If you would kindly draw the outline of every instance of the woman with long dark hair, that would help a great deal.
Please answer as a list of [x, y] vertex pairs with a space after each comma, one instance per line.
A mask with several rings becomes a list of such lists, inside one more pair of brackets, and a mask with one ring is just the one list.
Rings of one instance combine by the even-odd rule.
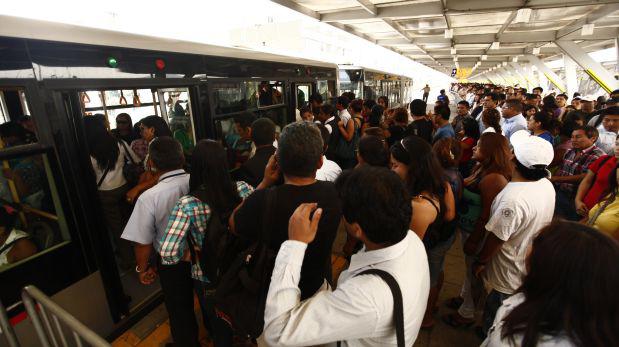
[[463, 177], [468, 177], [471, 171], [473, 164], [473, 149], [477, 143], [480, 136], [479, 123], [472, 118], [468, 117], [463, 119], [462, 124], [464, 135], [460, 141], [461, 151], [461, 156], [459, 162], [459, 168], [461, 173]]
[[616, 268], [619, 261], [619, 244], [602, 234], [584, 225], [572, 222], [560, 221], [543, 228], [533, 242], [531, 250], [526, 262], [528, 271], [517, 293], [505, 300], [497, 313], [494, 324], [482, 346], [486, 347], [505, 346], [521, 346], [525, 347], [542, 346], [619, 346], [619, 316], [617, 312], [619, 305], [619, 298], [616, 293], [619, 286], [619, 272]]
[[[435, 241], [442, 231], [444, 224], [455, 219], [455, 199], [450, 185], [444, 174], [444, 171], [430, 145], [423, 138], [416, 136], [411, 136], [403, 139], [391, 147], [391, 161], [392, 169], [403, 180], [411, 195], [414, 213], [411, 222], [410, 229], [417, 234], [429, 251], [438, 245]], [[430, 291], [428, 299], [428, 304], [422, 327], [429, 328], [434, 325], [432, 314], [440, 289], [440, 258], [430, 268]]]
[[501, 116], [498, 110], [492, 108], [489, 109], [485, 109], [482, 111], [482, 115], [481, 119], [483, 124], [485, 128], [484, 133], [493, 132], [498, 134], [502, 134], [502, 129], [500, 125]]
[[458, 213], [458, 227], [461, 233], [461, 239], [465, 253], [466, 275], [461, 291], [460, 296], [448, 300], [447, 306], [457, 311], [442, 318], [448, 324], [455, 327], [469, 326], [474, 323], [476, 301], [472, 293], [477, 284], [471, 270], [475, 255], [478, 251], [480, 243], [484, 236], [484, 228], [490, 217], [491, 206], [494, 199], [502, 189], [506, 186], [510, 179], [512, 170], [511, 153], [507, 139], [499, 133], [485, 133], [480, 138], [474, 150], [473, 158], [478, 162], [471, 175], [464, 179], [464, 187]]
[[556, 119], [560, 116], [561, 112], [560, 108], [557, 104], [555, 98], [551, 95], [547, 95], [549, 96], [544, 97], [542, 101], [543, 105], [541, 111], [539, 112], [542, 112], [546, 114], [550, 117], [554, 119]]
[[595, 205], [589, 210], [588, 215], [587, 224], [595, 228], [601, 232], [618, 241], [619, 241], [619, 173], [618, 175], [619, 167], [618, 165], [609, 175], [608, 180], [609, 185], [606, 191], [601, 195], [605, 196]]
[[96, 115], [83, 117], [83, 121], [92, 168], [94, 172], [103, 215], [106, 221], [108, 230], [115, 240], [117, 251], [121, 261], [121, 267], [129, 267], [133, 260], [133, 253], [129, 242], [120, 238], [124, 227], [128, 219], [128, 210], [123, 208], [125, 195], [130, 188], [123, 174], [124, 163], [131, 160], [140, 161], [127, 144], [115, 138], [107, 129], [105, 123], [105, 116], [101, 114]]
[[[234, 209], [248, 196], [253, 192], [253, 188], [248, 184], [242, 181], [234, 182], [230, 174], [226, 152], [221, 143], [211, 140], [202, 140], [197, 143], [192, 155], [190, 179], [190, 193], [180, 198], [173, 209], [165, 232], [161, 240], [161, 249], [158, 250], [164, 264], [175, 264], [181, 261], [193, 261], [192, 276], [194, 280], [194, 288], [199, 299], [205, 326], [209, 328], [218, 323], [213, 316], [206, 317], [211, 311], [207, 305], [206, 290], [208, 283], [217, 279], [208, 279], [197, 258], [192, 260], [189, 248], [192, 244], [197, 251], [201, 250], [212, 218], [218, 218], [223, 225], [227, 225], [228, 219]], [[215, 333], [216, 340], [220, 337]]]

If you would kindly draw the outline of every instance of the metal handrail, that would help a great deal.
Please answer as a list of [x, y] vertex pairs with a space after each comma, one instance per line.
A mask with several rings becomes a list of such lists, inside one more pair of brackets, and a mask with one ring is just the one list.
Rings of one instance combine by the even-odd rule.
[[4, 306], [0, 301], [0, 336], [4, 336], [7, 343], [9, 347], [19, 347], [20, 345], [18, 341], [12, 326], [11, 325], [8, 318], [7, 313]]
[[109, 343], [94, 332], [53, 301], [46, 295], [34, 286], [25, 286], [22, 291], [22, 299], [28, 315], [32, 322], [41, 343], [43, 347], [59, 346], [59, 341], [64, 346], [68, 346], [66, 337], [63, 330], [63, 326], [71, 330], [76, 346], [82, 346], [82, 339], [88, 344], [95, 347], [111, 347]]

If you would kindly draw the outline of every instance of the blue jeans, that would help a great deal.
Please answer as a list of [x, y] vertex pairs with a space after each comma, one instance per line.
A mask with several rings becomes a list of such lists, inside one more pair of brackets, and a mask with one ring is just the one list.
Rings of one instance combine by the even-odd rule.
[[494, 322], [496, 314], [499, 308], [504, 300], [511, 296], [507, 294], [502, 293], [495, 290], [492, 290], [486, 298], [484, 310], [483, 315], [483, 331], [485, 335], [492, 326]]
[[455, 232], [450, 238], [438, 244], [432, 248], [427, 250], [427, 254], [429, 266], [430, 278], [430, 284], [432, 288], [437, 285], [440, 275], [444, 268], [444, 262], [446, 254], [451, 247], [455, 239]]

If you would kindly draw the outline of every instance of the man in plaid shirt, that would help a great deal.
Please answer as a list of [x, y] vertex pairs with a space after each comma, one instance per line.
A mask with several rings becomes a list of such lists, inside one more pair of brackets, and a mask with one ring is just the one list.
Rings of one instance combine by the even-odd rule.
[[555, 215], [562, 217], [569, 220], [578, 221], [581, 217], [577, 214], [575, 206], [575, 197], [578, 185], [585, 176], [589, 165], [606, 153], [594, 145], [598, 137], [598, 132], [594, 127], [588, 126], [575, 128], [572, 133], [572, 149], [568, 150], [564, 156], [561, 168], [551, 179], [554, 184], [557, 192], [555, 210]]

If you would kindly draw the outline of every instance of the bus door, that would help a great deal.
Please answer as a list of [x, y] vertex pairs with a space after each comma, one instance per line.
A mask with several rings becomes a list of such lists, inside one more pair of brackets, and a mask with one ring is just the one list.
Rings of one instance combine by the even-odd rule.
[[63, 138], [60, 134], [66, 123], [54, 117], [43, 97], [43, 93], [33, 80], [0, 80], [0, 164], [2, 168], [0, 176], [0, 246], [0, 299], [8, 309], [21, 339], [23, 334], [20, 316], [12, 317], [23, 311], [20, 305], [21, 288], [27, 285], [35, 285], [48, 295], [52, 296], [88, 275], [96, 265], [89, 253], [93, 252], [90, 241], [78, 232], [85, 224], [78, 211], [79, 202], [74, 199], [73, 183], [70, 166], [62, 148]]
[[[148, 150], [148, 142], [142, 137], [140, 129], [140, 120], [150, 116], [162, 117], [169, 126], [171, 136], [181, 143], [188, 164], [198, 136], [203, 137], [203, 130], [196, 128], [195, 121], [198, 117], [197, 95], [198, 90], [195, 86], [153, 87], [149, 86], [133, 87], [129, 85], [118, 87], [97, 86], [75, 89], [64, 94], [71, 107], [69, 111], [75, 125], [75, 136], [81, 149], [82, 175], [91, 197], [92, 209], [89, 214], [95, 223], [94, 232], [98, 235], [105, 235], [100, 241], [110, 246], [106, 248], [104, 267], [100, 271], [110, 277], [110, 290], [116, 298], [110, 303], [117, 305], [118, 311], [124, 314], [131, 314], [150, 304], [160, 294], [160, 286], [158, 280], [148, 286], [139, 281], [133, 250], [133, 243], [120, 237], [132, 212], [133, 207], [124, 197], [118, 201], [118, 206], [101, 203], [108, 194], [101, 194], [98, 188], [93, 169], [96, 162], [91, 160], [88, 149], [89, 143], [83, 125], [83, 119], [87, 117], [103, 117], [111, 134], [124, 142], [124, 146], [134, 152], [139, 160], [138, 165], [143, 166]], [[153, 248], [151, 263], [155, 266], [156, 252]], [[129, 191], [133, 188], [127, 181], [123, 189]], [[116, 230], [120, 221], [120, 231]], [[117, 85], [118, 81], [111, 83]]]

